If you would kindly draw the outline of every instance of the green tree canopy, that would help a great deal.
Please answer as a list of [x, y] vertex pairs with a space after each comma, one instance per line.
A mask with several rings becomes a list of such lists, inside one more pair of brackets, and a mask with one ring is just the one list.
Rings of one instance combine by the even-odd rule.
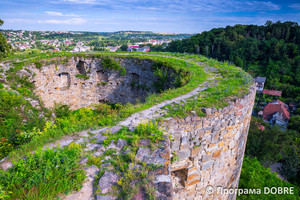
[[[9, 55], [11, 50], [11, 45], [7, 44], [6, 39], [0, 32], [0, 59]], [[0, 19], [0, 26], [2, 26], [4, 22]]]

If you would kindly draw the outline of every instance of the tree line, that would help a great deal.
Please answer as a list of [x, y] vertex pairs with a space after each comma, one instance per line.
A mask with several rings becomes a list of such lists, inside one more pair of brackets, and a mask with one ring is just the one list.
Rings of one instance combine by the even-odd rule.
[[230, 61], [242, 68], [254, 76], [258, 75], [267, 77], [266, 87], [270, 89], [281, 90], [284, 98], [290, 98], [291, 101], [300, 99], [300, 26], [295, 22], [288, 21], [283, 23], [279, 21], [275, 23], [268, 21], [263, 26], [253, 25], [243, 25], [227, 26], [224, 28], [216, 28], [191, 37], [187, 39], [173, 41], [169, 45], [166, 50], [172, 52], [189, 53], [200, 54], [220, 60]]

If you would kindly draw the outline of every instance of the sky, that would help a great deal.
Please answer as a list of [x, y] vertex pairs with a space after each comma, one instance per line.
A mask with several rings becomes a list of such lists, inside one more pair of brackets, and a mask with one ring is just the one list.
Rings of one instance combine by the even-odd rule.
[[250, 24], [263, 25], [268, 20], [275, 21], [292, 21], [300, 23], [300, 0], [257, 0], [253, 1], [249, 0], [0, 0], [0, 17], [4, 22], [2, 29], [51, 31], [77, 31], [108, 32], [125, 30], [144, 31], [175, 33], [199, 33], [210, 30], [213, 28], [226, 27], [227, 25], [244, 24]]

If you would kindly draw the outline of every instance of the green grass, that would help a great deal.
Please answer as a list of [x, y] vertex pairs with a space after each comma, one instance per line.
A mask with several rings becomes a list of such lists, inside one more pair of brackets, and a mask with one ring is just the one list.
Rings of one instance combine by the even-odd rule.
[[234, 97], [241, 97], [249, 92], [249, 87], [253, 84], [253, 80], [251, 76], [247, 73], [240, 69], [234, 66], [219, 62], [214, 60], [199, 56], [186, 55], [182, 57], [184, 57], [187, 59], [193, 60], [193, 62], [204, 62], [211, 66], [215, 67], [218, 71], [221, 76], [221, 80], [217, 84], [216, 86], [209, 88], [198, 94], [196, 98], [194, 97], [186, 100], [186, 102], [182, 102], [178, 104], [169, 105], [164, 108], [168, 110], [167, 116], [175, 117], [179, 117], [183, 118], [189, 115], [193, 115], [192, 111], [193, 112], [202, 117], [205, 116], [201, 109], [204, 108], [214, 107], [218, 109], [223, 108], [227, 106], [229, 101]]
[[56, 151], [50, 149], [43, 151], [40, 148], [36, 153], [27, 155], [26, 159], [18, 161], [12, 169], [10, 169], [6, 172], [0, 170], [0, 188], [2, 188], [2, 197], [0, 191], [0, 200], [5, 195], [7, 200], [12, 199], [28, 199], [26, 200], [54, 199], [59, 194], [72, 190], [79, 190], [82, 186], [82, 184], [86, 177], [84, 171], [78, 163], [80, 158], [81, 149], [80, 145], [71, 144], [67, 148], [63, 149], [58, 148]]

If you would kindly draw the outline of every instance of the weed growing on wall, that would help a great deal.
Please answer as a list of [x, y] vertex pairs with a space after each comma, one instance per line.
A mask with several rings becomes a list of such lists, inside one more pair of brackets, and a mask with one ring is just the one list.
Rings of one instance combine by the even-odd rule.
[[88, 80], [90, 77], [84, 74], [76, 74], [75, 76], [78, 78], [82, 78], [83, 79]]

